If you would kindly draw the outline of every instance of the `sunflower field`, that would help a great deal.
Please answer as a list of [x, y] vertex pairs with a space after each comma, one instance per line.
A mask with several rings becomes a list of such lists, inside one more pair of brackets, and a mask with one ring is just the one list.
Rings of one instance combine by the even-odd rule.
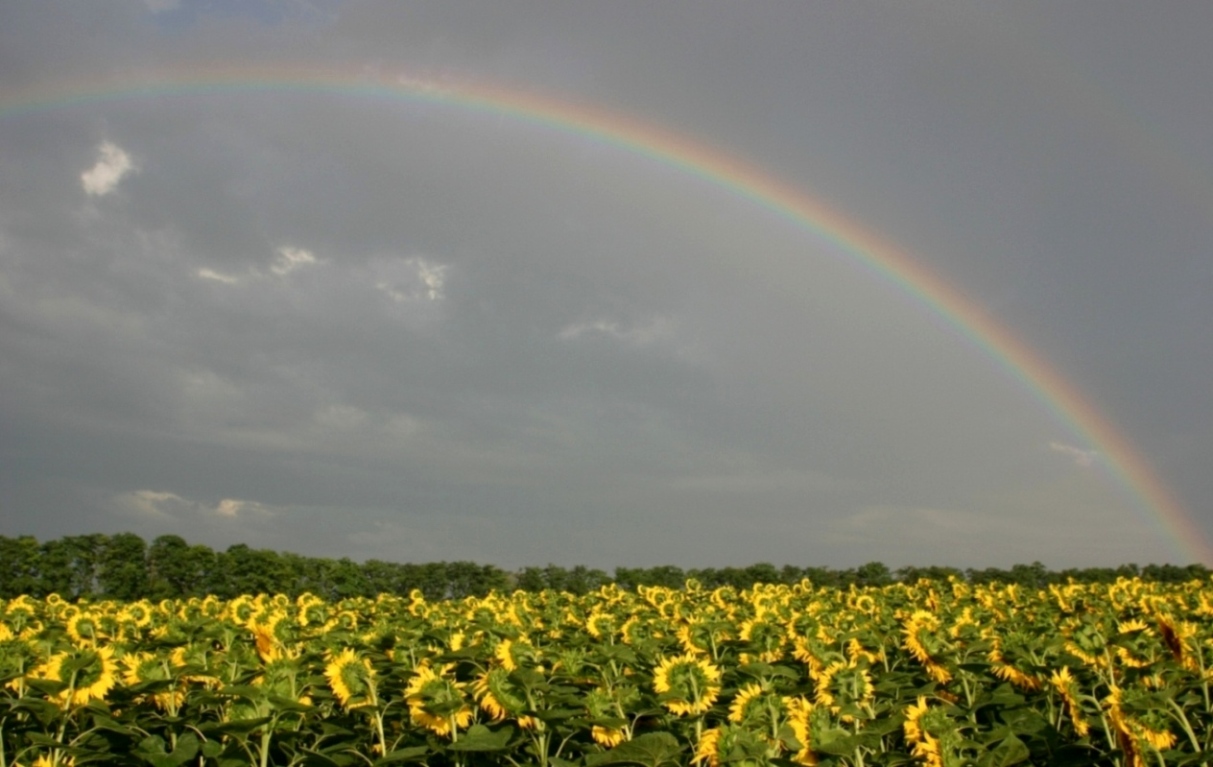
[[0, 766], [113, 764], [188, 765], [536, 765], [558, 767], [716, 765], [1180, 765], [1213, 763], [1213, 592], [1204, 581], [1168, 585], [1123, 578], [1113, 584], [1061, 585], [1030, 591], [1015, 585], [976, 585], [955, 579], [838, 590], [810, 584], [707, 589], [690, 580], [683, 589], [605, 586], [585, 596], [545, 590], [432, 602], [420, 594], [327, 602], [306, 594], [127, 602], [20, 598], [0, 602]]

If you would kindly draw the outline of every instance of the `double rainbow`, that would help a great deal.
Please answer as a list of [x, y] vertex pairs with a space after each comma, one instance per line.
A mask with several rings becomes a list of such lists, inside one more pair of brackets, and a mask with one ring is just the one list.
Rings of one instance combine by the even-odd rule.
[[1197, 524], [1126, 437], [1075, 387], [1018, 338], [945, 281], [899, 249], [820, 200], [735, 157], [676, 132], [607, 109], [560, 100], [533, 92], [481, 83], [455, 82], [409, 77], [387, 80], [333, 67], [319, 68], [292, 65], [287, 67], [239, 66], [165, 71], [106, 80], [58, 82], [0, 94], [0, 119], [13, 119], [28, 113], [95, 103], [255, 91], [294, 92], [385, 100], [437, 103], [545, 127], [618, 147], [707, 182], [774, 214], [836, 246], [870, 274], [899, 288], [957, 331], [1041, 402], [1062, 425], [1101, 454], [1112, 476], [1155, 518], [1182, 556], [1196, 562], [1213, 563], [1213, 550]]

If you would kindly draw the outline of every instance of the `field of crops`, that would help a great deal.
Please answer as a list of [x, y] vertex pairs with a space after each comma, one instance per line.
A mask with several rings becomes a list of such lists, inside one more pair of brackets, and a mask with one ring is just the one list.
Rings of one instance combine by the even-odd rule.
[[420, 595], [327, 603], [307, 595], [123, 603], [21, 598], [0, 603], [0, 765], [342, 765], [408, 763], [432, 765], [811, 765], [1206, 764], [1213, 744], [1213, 711], [1209, 688], [1213, 655], [1213, 591], [1205, 582], [1165, 585], [1123, 579], [1112, 585], [1070, 585], [1029, 592], [1018, 586], [974, 586], [959, 580], [843, 590], [798, 586], [757, 586], [752, 590], [642, 587], [637, 593], [610, 586], [585, 596], [543, 591], [430, 603]]

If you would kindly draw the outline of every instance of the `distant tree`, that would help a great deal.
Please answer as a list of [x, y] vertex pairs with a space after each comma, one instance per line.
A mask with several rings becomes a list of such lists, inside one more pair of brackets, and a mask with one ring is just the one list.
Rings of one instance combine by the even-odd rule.
[[294, 595], [299, 591], [287, 562], [277, 552], [269, 550], [255, 550], [244, 544], [234, 544], [218, 556], [217, 569], [222, 575], [222, 592], [219, 596], [230, 598], [243, 594], [252, 594], [281, 592]]
[[196, 580], [188, 571], [187, 556], [190, 546], [182, 537], [175, 535], [163, 535], [154, 539], [148, 547], [147, 558], [149, 596], [154, 599], [177, 598], [187, 594], [192, 583]]
[[596, 569], [590, 569], [582, 565], [577, 565], [569, 571], [565, 590], [577, 595], [583, 595], [595, 590], [611, 581], [604, 571]]
[[400, 583], [400, 565], [376, 559], [366, 560], [362, 567], [363, 575], [366, 580], [366, 586], [370, 596], [376, 595], [381, 593], [402, 595], [407, 592], [402, 591]]
[[24, 594], [35, 596], [45, 596], [39, 565], [41, 550], [37, 540], [32, 536], [24, 535], [13, 538], [0, 536], [0, 598], [11, 599]]
[[1013, 566], [1010, 573], [1012, 582], [1028, 588], [1037, 589], [1045, 588], [1050, 583], [1055, 581], [1054, 577], [1041, 562], [1037, 561], [1029, 565], [1018, 564]]
[[146, 553], [147, 549], [145, 542], [140, 536], [128, 532], [111, 536], [104, 542], [99, 557], [97, 580], [100, 592], [108, 598], [122, 600], [136, 600], [146, 595], [148, 586]]
[[528, 566], [515, 573], [514, 578], [514, 587], [519, 590], [530, 592], [537, 592], [542, 591], [547, 588], [547, 580], [545, 576], [543, 568], [535, 566]]
[[754, 564], [744, 569], [744, 577], [747, 582], [747, 588], [759, 583], [768, 584], [781, 582], [781, 576], [779, 570], [773, 565], [765, 562]]
[[863, 565], [855, 570], [855, 583], [860, 586], [884, 586], [892, 583], [893, 577], [889, 568], [883, 563], [874, 561]]
[[905, 583], [913, 584], [920, 580], [946, 581], [950, 578], [964, 579], [965, 573], [959, 569], [951, 567], [931, 566], [922, 567], [916, 566], [906, 566], [898, 569], [895, 573], [896, 580]]

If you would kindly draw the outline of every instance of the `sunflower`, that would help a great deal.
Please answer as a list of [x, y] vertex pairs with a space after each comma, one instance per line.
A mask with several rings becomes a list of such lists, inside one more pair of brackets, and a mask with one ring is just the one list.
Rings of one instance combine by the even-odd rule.
[[525, 639], [512, 640], [507, 638], [502, 640], [492, 653], [506, 671], [513, 671], [526, 662], [534, 659], [537, 654], [533, 646]]
[[1082, 716], [1078, 698], [1077, 682], [1070, 672], [1068, 666], [1063, 666], [1060, 670], [1053, 673], [1050, 678], [1050, 682], [1062, 698], [1076, 732], [1081, 737], [1085, 737], [1089, 733], [1090, 725]]
[[758, 764], [767, 762], [765, 756], [769, 754], [769, 745], [755, 733], [739, 725], [727, 723], [721, 726], [704, 731], [698, 738], [692, 764], [704, 763], [708, 767], [718, 767], [723, 764]]
[[1174, 734], [1165, 729], [1154, 729], [1143, 722], [1126, 714], [1122, 708], [1125, 692], [1116, 686], [1112, 686], [1112, 691], [1104, 700], [1108, 719], [1111, 723], [1121, 749], [1125, 752], [1129, 767], [1143, 767], [1147, 764], [1141, 747], [1145, 745], [1158, 751], [1173, 748], [1177, 740]]
[[908, 620], [903, 627], [904, 640], [903, 645], [907, 651], [927, 669], [929, 675], [940, 684], [945, 684], [952, 678], [952, 674], [933, 657], [930, 647], [939, 641], [932, 633], [939, 628], [940, 622], [938, 618], [928, 611], [918, 610]]
[[[150, 682], [172, 680], [173, 675], [166, 661], [148, 652], [133, 652], [124, 656], [121, 662], [124, 669], [122, 676], [124, 682], [128, 687]], [[157, 707], [171, 715], [175, 715], [185, 701], [185, 692], [182, 685], [178, 689], [157, 693], [151, 696]]]
[[77, 648], [55, 654], [42, 666], [35, 670], [33, 677], [64, 683], [66, 687], [60, 692], [51, 696], [51, 700], [65, 708], [71, 705], [83, 706], [93, 699], [104, 700], [110, 689], [115, 685], [118, 666], [113, 657], [114, 653], [111, 647], [94, 648]]
[[1036, 691], [1041, 689], [1041, 683], [1038, 678], [1023, 671], [1007, 662], [1003, 653], [1001, 641], [998, 637], [993, 637], [991, 648], [987, 654], [987, 658], [992, 664], [992, 673], [997, 677], [1027, 691]]
[[453, 666], [445, 666], [436, 671], [426, 662], [417, 667], [415, 675], [406, 688], [405, 693], [412, 721], [440, 736], [452, 736], [454, 728], [467, 728], [475, 711], [464, 702], [463, 685], [453, 681], [445, 675]]
[[613, 748], [626, 740], [627, 736], [625, 730], [599, 725], [592, 725], [591, 732], [592, 739], [597, 743], [607, 748]]
[[698, 740], [692, 764], [703, 762], [709, 767], [719, 767], [719, 741], [722, 733], [721, 728], [717, 727], [704, 731]]
[[811, 723], [810, 718], [814, 709], [812, 702], [802, 697], [784, 697], [783, 702], [788, 714], [788, 723], [801, 747], [797, 753], [791, 757], [793, 762], [811, 767], [817, 764], [817, 759], [811, 748]]
[[752, 719], [760, 713], [752, 709], [758, 709], [766, 702], [763, 697], [764, 691], [758, 683], [750, 683], [739, 691], [729, 709], [728, 721], [740, 724]]
[[[869, 672], [854, 661], [847, 663], [836, 661], [819, 672], [815, 679], [815, 700], [817, 704], [829, 708], [833, 713], [838, 713], [844, 705], [864, 706], [872, 703], [875, 691]], [[844, 715], [843, 722], [849, 722], [852, 717]]]
[[602, 639], [613, 640], [617, 627], [615, 615], [611, 612], [603, 609], [601, 605], [594, 607], [585, 622], [586, 631], [596, 639]]
[[904, 712], [906, 719], [903, 726], [907, 742], [913, 746], [912, 755], [924, 761], [930, 767], [944, 767], [941, 741], [928, 731], [923, 720], [929, 710], [925, 696], [918, 696], [917, 702], [906, 708]]
[[721, 670], [714, 665], [690, 653], [664, 658], [656, 670], [654, 677], [654, 688], [663, 698], [662, 703], [675, 715], [701, 715], [712, 707], [720, 692]]
[[90, 612], [80, 611], [71, 616], [67, 621], [65, 627], [67, 633], [76, 645], [91, 645], [96, 641], [100, 632], [97, 617]]
[[918, 696], [916, 703], [909, 706], [904, 710], [905, 720], [903, 727], [906, 739], [911, 745], [922, 742], [926, 733], [921, 724], [921, 720], [928, 710], [928, 707], [925, 696]]
[[149, 625], [152, 619], [152, 614], [150, 606], [144, 600], [126, 605], [119, 614], [119, 619], [124, 622], [128, 622], [132, 623], [139, 628], [143, 628]]
[[1193, 624], [1184, 622], [1176, 622], [1167, 616], [1159, 615], [1157, 619], [1162, 640], [1176, 661], [1189, 671], [1198, 671], [1199, 663], [1190, 651], [1190, 646], [1187, 640], [1196, 635], [1196, 628]]
[[748, 644], [748, 649], [753, 652], [742, 654], [743, 663], [750, 659], [773, 664], [783, 657], [787, 631], [785, 626], [775, 614], [761, 613], [746, 621], [739, 626], [739, 638]]
[[330, 661], [325, 667], [324, 672], [331, 688], [345, 710], [369, 706], [373, 707], [378, 704], [376, 684], [376, 675], [368, 659], [359, 657], [353, 649], [347, 648], [340, 653], [331, 657]]
[[492, 668], [481, 675], [473, 685], [473, 692], [479, 702], [480, 707], [496, 722], [500, 722], [510, 717], [516, 718], [522, 729], [533, 729], [539, 724], [538, 720], [525, 714], [528, 704], [524, 691], [520, 689], [509, 679], [508, 672], [503, 668]]

